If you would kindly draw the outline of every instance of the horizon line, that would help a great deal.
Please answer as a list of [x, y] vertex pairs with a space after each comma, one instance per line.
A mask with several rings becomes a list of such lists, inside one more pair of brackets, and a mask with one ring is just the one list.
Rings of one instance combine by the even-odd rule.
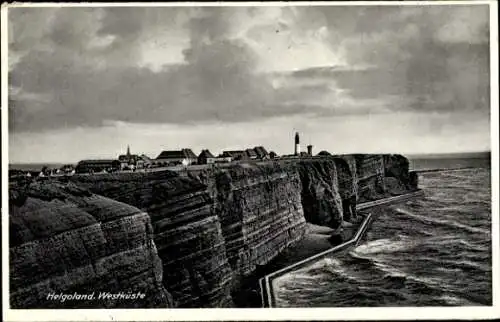
[[[474, 154], [487, 153], [491, 154], [492, 150], [483, 150], [479, 151], [454, 152], [444, 152], [436, 153], [432, 152], [416, 153], [396, 153], [392, 152], [370, 153], [364, 153], [360, 152], [352, 153], [339, 153], [338, 155], [362, 154], [399, 154], [403, 156], [409, 157], [424, 156], [455, 155]], [[76, 161], [54, 161], [32, 162], [11, 162], [9, 161], [8, 165], [30, 165], [34, 164], [38, 165], [43, 164], [67, 164], [76, 163], [82, 160]], [[336, 153], [331, 155], [337, 155]], [[108, 158], [102, 158], [105, 159], [110, 159]], [[99, 158], [93, 158], [98, 159]], [[143, 154], [145, 153], [140, 153]]]

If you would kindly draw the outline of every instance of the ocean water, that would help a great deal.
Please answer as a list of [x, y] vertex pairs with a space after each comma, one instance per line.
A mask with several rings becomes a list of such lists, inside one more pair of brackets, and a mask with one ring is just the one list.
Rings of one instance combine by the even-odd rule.
[[481, 157], [460, 157], [456, 158], [452, 157], [446, 158], [409, 158], [410, 168], [412, 170], [446, 169], [469, 168], [489, 168], [491, 165], [490, 155], [485, 153], [485, 156]]
[[421, 173], [419, 177], [419, 184], [425, 193], [425, 197], [385, 207], [373, 224], [364, 241], [357, 247], [344, 254], [332, 255], [275, 280], [276, 304], [281, 307], [348, 307], [437, 306], [492, 305], [491, 232], [491, 197], [490, 170], [485, 168], [440, 172]]

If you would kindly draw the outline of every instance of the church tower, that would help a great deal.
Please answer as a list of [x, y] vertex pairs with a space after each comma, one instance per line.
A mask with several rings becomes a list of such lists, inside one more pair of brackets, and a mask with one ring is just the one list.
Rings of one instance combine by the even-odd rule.
[[300, 141], [299, 134], [300, 133], [296, 132], [295, 137], [295, 145], [294, 154], [296, 155], [300, 155]]
[[127, 147], [127, 157], [131, 158], [130, 157], [131, 154], [130, 153], [130, 148], [128, 144]]

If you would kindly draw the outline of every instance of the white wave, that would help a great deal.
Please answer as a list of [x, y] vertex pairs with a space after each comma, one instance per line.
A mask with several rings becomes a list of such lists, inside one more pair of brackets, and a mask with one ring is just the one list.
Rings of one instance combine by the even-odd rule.
[[[489, 271], [489, 267], [481, 263], [471, 261], [467, 259], [460, 259], [462, 260], [454, 261], [455, 262], [454, 263], [478, 269], [484, 271]], [[454, 262], [453, 261], [449, 261], [452, 262]]]
[[325, 266], [325, 269], [331, 272], [348, 280], [359, 282], [362, 282], [359, 277], [354, 276], [353, 273], [354, 273], [344, 266], [340, 265], [341, 264], [337, 261], [333, 260], [329, 263], [332, 263]]
[[324, 257], [322, 261], [323, 261], [323, 266], [330, 266], [330, 267], [334, 266], [339, 267], [341, 266], [341, 262], [338, 259], [334, 258]]
[[428, 241], [432, 243], [438, 244], [442, 246], [447, 245], [460, 244], [466, 247], [466, 250], [471, 250], [481, 252], [479, 251], [483, 251], [487, 250], [485, 248], [460, 238], [458, 238], [455, 236], [438, 236], [440, 237], [429, 238]]
[[438, 298], [446, 302], [447, 304], [452, 305], [474, 305], [475, 303], [469, 301], [463, 298], [455, 296], [449, 295], [443, 295]]
[[379, 261], [374, 261], [376, 267], [385, 273], [393, 277], [408, 277], [408, 274], [400, 270], [395, 267], [385, 264]]
[[438, 277], [426, 276], [420, 276], [412, 275], [406, 272], [395, 267], [378, 260], [374, 260], [375, 267], [381, 271], [392, 277], [404, 277], [408, 280], [411, 280], [435, 287], [447, 288], [447, 286], [443, 285], [444, 280]]
[[325, 257], [310, 264], [296, 271], [297, 272], [307, 272], [313, 269], [323, 268], [327, 266], [339, 266], [342, 264], [341, 263], [337, 258], [333, 258]]
[[444, 290], [448, 289], [449, 287], [441, 277], [420, 276], [416, 276], [410, 275], [412, 276], [407, 276], [407, 279], [412, 280], [428, 285], [432, 286], [437, 287]]
[[459, 268], [457, 268], [441, 267], [439, 266], [434, 268], [435, 271], [446, 273], [460, 273], [463, 271]]
[[407, 216], [419, 221], [430, 224], [437, 224], [450, 227], [462, 229], [469, 232], [475, 233], [486, 234], [491, 234], [488, 230], [476, 227], [474, 227], [454, 221], [442, 220], [428, 216], [424, 216], [415, 214], [409, 211], [405, 210], [401, 208], [395, 208], [396, 212], [401, 215]]
[[[322, 276], [321, 269], [324, 269], [328, 267], [340, 267], [341, 263], [338, 259], [334, 258], [328, 258], [328, 257], [317, 261], [299, 269], [289, 272], [283, 275], [276, 278], [275, 280], [280, 280], [280, 282], [283, 282], [291, 280], [314, 281], [319, 277]], [[320, 269], [316, 274], [311, 271], [317, 270]]]
[[413, 244], [407, 240], [404, 236], [398, 236], [403, 239], [401, 240], [383, 239], [379, 239], [372, 241], [367, 242], [362, 244], [355, 248], [352, 252], [356, 254], [364, 254], [387, 253], [391, 253], [409, 249], [413, 247]]

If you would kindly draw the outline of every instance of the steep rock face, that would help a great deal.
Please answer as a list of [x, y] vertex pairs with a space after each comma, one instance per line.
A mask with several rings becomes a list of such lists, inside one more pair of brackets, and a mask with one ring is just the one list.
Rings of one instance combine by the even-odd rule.
[[346, 221], [354, 220], [357, 216], [356, 211], [356, 207], [358, 196], [358, 185], [356, 164], [354, 158], [347, 156], [343, 157], [333, 157], [337, 171], [339, 188], [339, 192], [342, 200], [343, 214], [343, 219]]
[[[172, 301], [162, 284], [162, 268], [153, 239], [153, 232], [149, 216], [135, 207], [93, 194], [86, 190], [70, 185], [53, 182], [37, 182], [26, 185], [10, 185], [9, 194], [10, 306], [15, 309], [42, 308], [77, 308], [172, 307]], [[114, 293], [122, 292], [129, 293], [141, 292], [145, 294], [144, 298], [136, 298], [132, 300], [97, 299], [100, 291]], [[49, 294], [75, 294], [95, 294], [95, 300], [68, 300], [64, 301], [51, 299]]]
[[385, 173], [385, 177], [395, 178], [399, 183], [409, 189], [409, 184], [410, 180], [409, 175], [409, 160], [402, 155], [394, 154], [388, 154], [383, 156], [384, 160]]
[[394, 177], [387, 177], [383, 180], [385, 180], [385, 185], [387, 194], [392, 195], [399, 195], [404, 194], [407, 190], [407, 189], [401, 182], [401, 181]]
[[253, 273], [258, 265], [264, 265], [268, 263], [287, 247], [301, 239], [305, 231], [305, 219], [303, 215], [300, 194], [300, 182], [297, 172], [276, 162], [271, 162], [264, 164], [245, 164], [235, 165], [225, 169], [216, 169], [194, 174], [198, 179], [207, 185], [214, 200], [214, 212], [219, 216], [222, 226], [222, 233], [225, 239], [228, 260], [236, 276], [246, 276]]
[[411, 171], [409, 174], [409, 180], [408, 189], [412, 190], [413, 191], [418, 189], [418, 181], [419, 183], [418, 177], [418, 173], [414, 171]]
[[385, 196], [386, 189], [384, 180], [385, 176], [384, 156], [376, 154], [354, 154], [353, 157], [355, 161], [356, 165], [358, 188], [358, 202], [363, 202], [370, 201], [382, 198]]
[[[267, 264], [283, 250], [302, 238], [305, 230], [305, 219], [311, 223], [339, 228], [342, 222], [356, 216], [355, 207], [357, 202], [372, 200], [388, 196], [387, 190], [402, 192], [406, 186], [400, 184], [399, 176], [405, 177], [404, 168], [401, 173], [391, 170], [395, 177], [389, 179], [385, 178], [385, 157], [381, 155], [343, 155], [308, 158], [295, 158], [248, 164], [232, 164], [221, 167], [205, 168], [183, 173], [184, 177], [170, 171], [158, 171], [147, 173], [124, 173], [87, 176], [79, 175], [67, 179], [104, 196], [133, 205], [149, 213], [154, 229], [154, 238], [163, 266], [163, 282], [178, 307], [224, 307], [233, 305], [231, 294], [241, 279], [255, 272], [258, 266]], [[410, 186], [418, 181], [416, 176], [408, 175]]]
[[310, 159], [297, 162], [297, 169], [300, 176], [302, 205], [304, 211], [304, 215], [307, 221], [314, 224], [328, 226], [334, 228], [339, 228], [343, 220], [343, 213], [342, 196], [350, 196], [351, 194], [351, 189], [349, 184], [349, 180], [342, 179], [343, 185], [342, 195], [340, 190], [337, 169], [333, 158], [327, 157], [328, 158]]
[[358, 199], [358, 172], [356, 164], [356, 160], [353, 155], [344, 155], [340, 156], [333, 156], [334, 160], [342, 159], [348, 166], [349, 172], [345, 171], [345, 173], [349, 173], [351, 178], [347, 178], [348, 182], [347, 186], [351, 186], [350, 193], [351, 197], [354, 196]]
[[418, 187], [418, 177], [417, 173], [409, 171], [409, 160], [405, 157], [401, 155], [397, 154], [390, 154], [384, 155], [385, 177], [388, 178], [393, 178], [398, 181], [398, 185], [403, 186], [407, 190], [416, 190]]
[[147, 173], [127, 173], [86, 176], [73, 176], [70, 180], [88, 188], [94, 192], [113, 199], [126, 202], [148, 212], [151, 218], [154, 229], [154, 238], [163, 266], [163, 281], [166, 288], [172, 295], [177, 307], [227, 307], [233, 305], [230, 294], [232, 274], [226, 255], [226, 246], [222, 233], [219, 218], [212, 210], [213, 203], [206, 186], [196, 180], [179, 176], [169, 170]]

